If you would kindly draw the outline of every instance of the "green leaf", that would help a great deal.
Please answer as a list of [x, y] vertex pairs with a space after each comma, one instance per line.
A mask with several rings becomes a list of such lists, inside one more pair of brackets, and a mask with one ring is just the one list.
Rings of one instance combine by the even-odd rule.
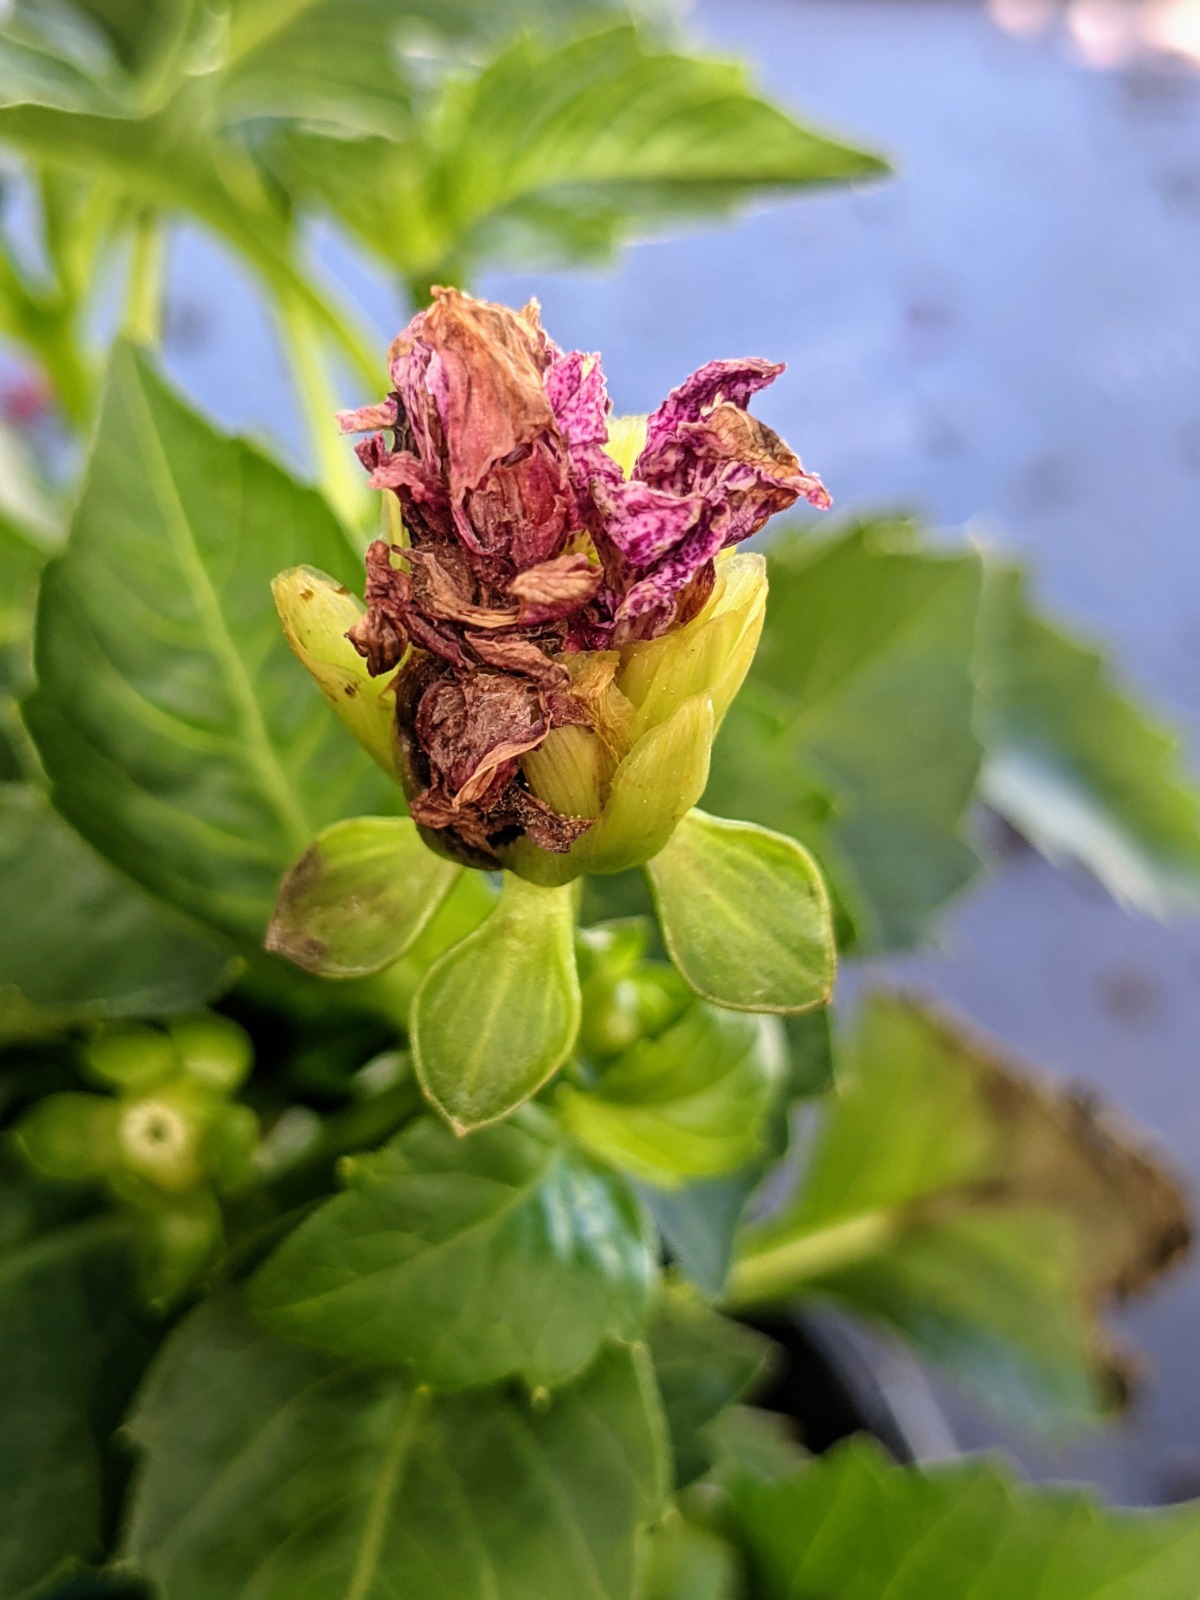
[[624, 1348], [605, 1352], [582, 1377], [541, 1406], [505, 1389], [437, 1399], [411, 1387], [398, 1371], [340, 1365], [256, 1331], [233, 1307], [215, 1300], [192, 1314], [172, 1336], [145, 1387], [129, 1428], [143, 1455], [134, 1491], [127, 1552], [166, 1600], [197, 1600], [253, 1592], [258, 1600], [445, 1600], [579, 1600], [634, 1600], [638, 1530], [660, 1510], [662, 1491], [661, 1418], [640, 1354]]
[[284, 877], [266, 939], [267, 948], [322, 978], [353, 978], [376, 972], [403, 956], [433, 918], [463, 870], [427, 849], [409, 818], [360, 817], [337, 822], [324, 830]]
[[412, 1046], [418, 1078], [428, 1099], [457, 1132], [466, 1132], [500, 1120], [535, 1093], [564, 1063], [574, 1044], [580, 1024], [580, 993], [574, 953], [574, 904], [570, 888], [543, 889], [507, 873], [497, 907], [477, 929], [439, 959], [427, 973], [415, 997], [411, 1015]]
[[790, 1139], [792, 1102], [828, 1091], [834, 1083], [832, 1043], [828, 1011], [820, 1010], [785, 1019], [790, 1067], [784, 1093], [777, 1098], [766, 1129], [765, 1147], [754, 1160], [728, 1177], [693, 1183], [678, 1191], [647, 1190], [646, 1202], [677, 1266], [704, 1295], [716, 1299], [725, 1287], [733, 1255], [735, 1236], [750, 1198], [774, 1164], [786, 1154]]
[[1017, 1067], [916, 1005], [875, 995], [861, 1017], [838, 1098], [829, 1102], [802, 1183], [782, 1211], [745, 1232], [732, 1278], [729, 1302], [742, 1308], [804, 1293], [826, 1294], [889, 1324], [1012, 1417], [1051, 1430], [1086, 1420], [1111, 1406], [1115, 1391], [1109, 1344], [1092, 1319], [1104, 1305], [1149, 1281], [1187, 1243], [1187, 1206], [1174, 1181], [1145, 1152], [1140, 1136]]
[[61, 545], [64, 534], [59, 506], [41, 477], [29, 446], [15, 431], [0, 424], [0, 780], [7, 781], [33, 775], [34, 763], [20, 722], [17, 701], [31, 683], [33, 616], [40, 573], [48, 557]]
[[0, 1492], [6, 1512], [0, 1528], [0, 1592], [15, 1599], [31, 1593], [54, 1574], [101, 1553], [105, 1517], [104, 1478], [108, 1430], [115, 1427], [144, 1348], [130, 1311], [130, 1279], [123, 1225], [111, 1216], [60, 1220], [45, 1214], [44, 1198], [31, 1184], [11, 1185], [4, 1188], [0, 1246], [0, 1335], [5, 1353], [0, 1391]]
[[662, 49], [629, 25], [559, 43], [530, 31], [471, 76], [451, 76], [429, 112], [404, 138], [336, 142], [298, 134], [277, 145], [274, 157], [286, 186], [314, 197], [415, 284], [427, 284], [504, 257], [575, 260], [607, 257], [631, 230], [726, 212], [753, 195], [877, 175], [887, 169], [878, 158], [815, 133], [754, 94], [740, 65]]
[[13, 911], [0, 922], [0, 991], [17, 991], [45, 1024], [57, 1026], [115, 1016], [145, 1015], [183, 1010], [215, 995], [232, 976], [229, 952], [219, 942], [154, 900], [97, 855], [54, 813], [44, 796], [29, 786], [0, 785], [0, 901]]
[[1200, 1560], [1200, 1509], [1194, 1506], [1159, 1512], [1113, 1512], [1080, 1490], [1034, 1490], [1016, 1482], [1002, 1464], [983, 1459], [921, 1470], [890, 1465], [876, 1445], [858, 1441], [841, 1445], [790, 1479], [774, 1483], [743, 1479], [733, 1496], [733, 1523], [750, 1568], [752, 1592], [760, 1600], [798, 1600], [833, 1594], [840, 1600], [1004, 1600], [1034, 1595], [1061, 1600], [1192, 1600]]
[[1121, 903], [1160, 917], [1200, 897], [1200, 797], [1181, 756], [1179, 738], [1157, 725], [1151, 713], [1123, 690], [1103, 656], [1059, 630], [1032, 609], [1021, 572], [1001, 568], [990, 574], [981, 665], [980, 731], [986, 750], [982, 792], [987, 800], [1051, 860], [1076, 862], [1091, 871]]
[[574, 1136], [607, 1161], [649, 1182], [674, 1187], [683, 1181], [729, 1173], [746, 1164], [762, 1147], [766, 1122], [785, 1072], [786, 1056], [781, 1026], [775, 1018], [743, 1016], [693, 1002], [678, 1021], [657, 1037], [640, 1039], [606, 1066], [588, 1090], [564, 1084], [556, 1093], [556, 1110]]
[[258, 1317], [277, 1333], [337, 1354], [410, 1364], [415, 1379], [443, 1390], [489, 1383], [516, 1373], [532, 1387], [560, 1385], [590, 1363], [605, 1338], [635, 1339], [641, 1331], [656, 1270], [650, 1237], [636, 1201], [621, 1181], [569, 1147], [547, 1116], [529, 1114], [461, 1140], [431, 1117], [403, 1130], [383, 1151], [350, 1163], [348, 1193], [328, 1201], [280, 1246], [256, 1276], [250, 1305]]
[[738, 1600], [744, 1591], [736, 1555], [728, 1543], [715, 1533], [675, 1513], [653, 1530], [648, 1545], [645, 1586], [638, 1600]]
[[381, 134], [404, 132], [411, 120], [411, 90], [403, 64], [404, 31], [417, 7], [392, 0], [313, 0], [305, 3], [253, 5], [240, 0], [231, 15], [230, 62], [220, 81], [221, 113], [230, 122], [259, 117], [281, 117], [336, 124], [338, 131]]
[[906, 947], [921, 940], [929, 917], [974, 876], [979, 861], [962, 836], [979, 771], [981, 749], [974, 730], [976, 642], [982, 567], [977, 551], [919, 550], [911, 524], [883, 522], [856, 526], [829, 543], [798, 535], [774, 542], [769, 553], [770, 596], [764, 635], [746, 686], [734, 702], [714, 750], [712, 776], [703, 801], [708, 810], [744, 818], [802, 839], [817, 854], [862, 949]]
[[725, 821], [694, 809], [681, 823], [664, 849], [648, 863], [647, 869], [667, 951], [693, 990], [715, 1004], [743, 1011], [795, 1013], [828, 1003], [832, 991], [836, 957], [829, 905], [821, 875], [809, 854], [794, 840], [747, 823]]
[[161, 898], [224, 931], [259, 942], [283, 871], [321, 828], [341, 815], [388, 808], [393, 788], [348, 738], [291, 654], [271, 602], [270, 579], [304, 555], [352, 582], [356, 564], [325, 502], [244, 443], [220, 435], [180, 402], [137, 352], [120, 346], [114, 354], [98, 433], [66, 550], [44, 574], [37, 632], [38, 687], [27, 703], [27, 718], [52, 784], [56, 805], [91, 843]]
[[649, 1343], [673, 1451], [676, 1489], [682, 1489], [707, 1472], [715, 1454], [705, 1431], [721, 1412], [745, 1395], [767, 1372], [774, 1348], [768, 1339], [745, 1326], [722, 1316], [682, 1291], [665, 1292], [649, 1333]]

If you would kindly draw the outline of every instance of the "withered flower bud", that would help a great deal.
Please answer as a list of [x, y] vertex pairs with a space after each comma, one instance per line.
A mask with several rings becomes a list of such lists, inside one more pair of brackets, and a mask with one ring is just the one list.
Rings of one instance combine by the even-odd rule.
[[375, 542], [367, 554], [366, 612], [347, 634], [372, 676], [391, 675], [400, 768], [412, 816], [433, 848], [474, 866], [506, 867], [546, 884], [635, 864], [656, 852], [704, 787], [713, 732], [749, 666], [762, 622], [766, 575], [760, 557], [721, 555], [801, 497], [824, 508], [829, 497], [778, 436], [746, 412], [747, 400], [783, 369], [761, 360], [711, 362], [693, 375], [642, 425], [639, 450], [628, 423], [610, 440], [610, 407], [599, 357], [559, 350], [542, 330], [535, 302], [518, 313], [449, 289], [435, 289], [432, 306], [415, 316], [390, 349], [391, 394], [381, 404], [341, 415], [342, 429], [369, 434], [356, 448], [375, 486], [398, 497], [407, 543]]

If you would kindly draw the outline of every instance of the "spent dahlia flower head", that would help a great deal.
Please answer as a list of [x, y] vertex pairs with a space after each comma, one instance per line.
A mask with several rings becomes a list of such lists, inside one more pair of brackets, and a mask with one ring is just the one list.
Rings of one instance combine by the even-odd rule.
[[[339, 415], [343, 431], [366, 434], [356, 447], [373, 485], [398, 499], [404, 542], [375, 541], [367, 553], [366, 610], [346, 633], [373, 679], [385, 679], [394, 704], [395, 767], [425, 841], [457, 861], [489, 869], [504, 866], [544, 884], [563, 883], [583, 871], [617, 871], [650, 858], [704, 789], [713, 734], [748, 669], [761, 629], [766, 588], [764, 562], [731, 549], [801, 498], [824, 509], [830, 497], [781, 439], [745, 409], [751, 397], [784, 369], [765, 360], [711, 361], [691, 376], [646, 420], [613, 419], [599, 357], [560, 350], [544, 333], [533, 301], [519, 313], [450, 289], [434, 289], [432, 305], [414, 317], [389, 350], [391, 392], [382, 403]], [[288, 626], [288, 587], [283, 579], [276, 592]]]

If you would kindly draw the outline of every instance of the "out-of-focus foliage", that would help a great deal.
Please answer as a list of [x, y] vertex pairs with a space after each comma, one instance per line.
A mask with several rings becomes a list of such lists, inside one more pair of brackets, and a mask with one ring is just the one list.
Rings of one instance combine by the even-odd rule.
[[1200, 1557], [1200, 1522], [1193, 1508], [1154, 1514], [1113, 1512], [1079, 1491], [1057, 1490], [1037, 1494], [1015, 1482], [1006, 1468], [984, 1461], [940, 1466], [923, 1473], [894, 1467], [871, 1445], [855, 1442], [781, 1483], [742, 1479], [733, 1497], [732, 1526], [747, 1558], [754, 1594], [764, 1600], [796, 1600], [800, 1595], [837, 1594], [841, 1600], [954, 1600], [964, 1595], [1003, 1597], [1043, 1593], [1059, 1600], [1150, 1600], [1189, 1593]]
[[916, 1005], [877, 996], [868, 1003], [845, 1057], [841, 1092], [828, 1101], [800, 1186], [789, 1203], [744, 1234], [731, 1282], [733, 1303], [790, 1298], [801, 1290], [829, 1295], [890, 1323], [1001, 1409], [1033, 1425], [1057, 1429], [1108, 1408], [1122, 1393], [1106, 1344], [1092, 1319], [1102, 1308], [1153, 1279], [1189, 1242], [1188, 1212], [1182, 1194], [1132, 1134], [1091, 1105], [1002, 1062], [994, 1053]]

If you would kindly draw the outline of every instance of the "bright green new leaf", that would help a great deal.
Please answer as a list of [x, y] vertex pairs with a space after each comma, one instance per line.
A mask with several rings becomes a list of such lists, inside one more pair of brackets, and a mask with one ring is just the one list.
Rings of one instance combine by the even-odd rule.
[[830, 909], [820, 871], [806, 851], [792, 839], [746, 823], [728, 821], [694, 810], [683, 820], [664, 849], [648, 863], [647, 870], [667, 950], [680, 972], [695, 991], [714, 1004], [744, 1011], [797, 1013], [829, 1002], [837, 963]]
[[53, 811], [45, 797], [30, 786], [0, 785], [0, 902], [12, 910], [0, 922], [0, 990], [18, 992], [47, 1027], [125, 1016], [183, 1010], [215, 995], [232, 976], [229, 951], [202, 929], [160, 904], [102, 859]]
[[982, 783], [985, 799], [1051, 860], [1076, 862], [1089, 869], [1122, 903], [1160, 917], [1200, 898], [1200, 794], [1186, 772], [1176, 737], [1155, 723], [1150, 712], [1124, 691], [1102, 655], [1057, 629], [1031, 608], [1022, 574], [1009, 568], [992, 573], [987, 590], [980, 674], [979, 728], [986, 752]]
[[1015, 1481], [1006, 1467], [985, 1459], [920, 1469], [892, 1466], [873, 1443], [851, 1441], [783, 1481], [765, 1482], [746, 1477], [736, 1487], [732, 1501], [732, 1525], [748, 1565], [755, 1600], [799, 1600], [828, 1595], [843, 1600], [1006, 1600], [1038, 1596], [1051, 1600], [1194, 1600], [1200, 1568], [1200, 1508], [1193, 1506], [1158, 1512], [1113, 1512], [1077, 1489], [1035, 1490]]
[[764, 635], [747, 683], [731, 708], [715, 748], [705, 807], [716, 814], [742, 817], [801, 839], [818, 856], [858, 945], [870, 949], [905, 947], [920, 941], [930, 916], [969, 881], [980, 863], [962, 833], [980, 769], [980, 745], [973, 726], [981, 561], [976, 551], [919, 550], [910, 524], [883, 522], [856, 526], [830, 542], [799, 535], [775, 541], [769, 555], [770, 598]]
[[672, 1446], [676, 1489], [682, 1489], [709, 1470], [715, 1451], [705, 1432], [723, 1410], [743, 1397], [768, 1371], [774, 1347], [763, 1335], [712, 1310], [683, 1290], [665, 1291], [647, 1335]]
[[837, 1098], [829, 1100], [802, 1182], [788, 1206], [744, 1234], [731, 1280], [728, 1301], [743, 1308], [809, 1293], [831, 1296], [892, 1326], [1005, 1412], [1027, 1424], [1053, 1429], [1087, 1420], [1110, 1407], [1116, 1393], [1110, 1347], [1093, 1319], [1106, 1304], [1151, 1280], [1188, 1241], [1187, 1207], [1173, 1180], [1146, 1154], [1140, 1138], [1099, 1112], [1006, 1063], [949, 1024], [913, 1005], [876, 995], [864, 1010]]
[[570, 888], [543, 889], [507, 873], [497, 907], [477, 929], [438, 960], [424, 978], [411, 1006], [411, 1037], [417, 1076], [428, 1099], [461, 1134], [500, 1120], [535, 1093], [564, 1063], [574, 1044], [580, 1023], [580, 992], [574, 952], [574, 903]]
[[743, 67], [716, 59], [673, 53], [629, 25], [559, 43], [531, 31], [509, 45], [476, 73], [450, 78], [428, 114], [405, 137], [341, 143], [298, 133], [274, 149], [279, 171], [288, 187], [314, 197], [415, 284], [452, 280], [481, 261], [517, 257], [577, 260], [608, 256], [631, 230], [726, 212], [753, 195], [873, 176], [887, 170], [879, 158], [817, 134], [753, 93]]
[[406, 1364], [415, 1380], [445, 1390], [483, 1384], [517, 1374], [532, 1388], [558, 1386], [590, 1363], [605, 1338], [636, 1339], [645, 1319], [656, 1267], [650, 1237], [636, 1201], [622, 1181], [568, 1146], [548, 1117], [531, 1113], [460, 1140], [433, 1117], [402, 1131], [383, 1151], [350, 1164], [348, 1193], [328, 1201], [279, 1247], [254, 1280], [251, 1308], [274, 1332], [337, 1354]]
[[640, 1039], [602, 1069], [594, 1084], [585, 1090], [565, 1084], [557, 1091], [556, 1106], [564, 1123], [576, 1137], [604, 1159], [647, 1181], [672, 1187], [686, 1181], [729, 1173], [746, 1164], [762, 1147], [766, 1122], [787, 1070], [782, 1027], [774, 1017], [737, 1015], [696, 1001], [660, 1036]]
[[266, 939], [267, 948], [317, 975], [330, 978], [353, 978], [376, 972], [403, 956], [438, 911], [463, 869], [433, 853], [421, 840], [414, 823], [407, 818], [358, 817], [335, 823], [323, 831], [284, 877]]
[[169, 1341], [143, 1389], [129, 1429], [141, 1453], [126, 1552], [165, 1600], [212, 1600], [216, 1595], [254, 1594], [257, 1600], [431, 1600], [580, 1600], [634, 1600], [639, 1532], [662, 1509], [662, 1419], [642, 1354], [623, 1347], [606, 1351], [579, 1379], [541, 1404], [507, 1388], [439, 1398], [412, 1387], [399, 1370], [339, 1364], [255, 1330], [233, 1306], [216, 1299], [191, 1314]]
[[284, 870], [326, 824], [345, 814], [388, 809], [394, 789], [346, 735], [291, 654], [271, 602], [270, 583], [278, 571], [304, 557], [354, 582], [355, 562], [326, 504], [245, 443], [220, 435], [174, 397], [141, 354], [119, 346], [113, 358], [100, 425], [66, 550], [44, 574], [37, 632], [38, 687], [27, 703], [27, 717], [53, 786], [56, 805], [92, 844], [157, 895], [222, 930], [258, 943]]

